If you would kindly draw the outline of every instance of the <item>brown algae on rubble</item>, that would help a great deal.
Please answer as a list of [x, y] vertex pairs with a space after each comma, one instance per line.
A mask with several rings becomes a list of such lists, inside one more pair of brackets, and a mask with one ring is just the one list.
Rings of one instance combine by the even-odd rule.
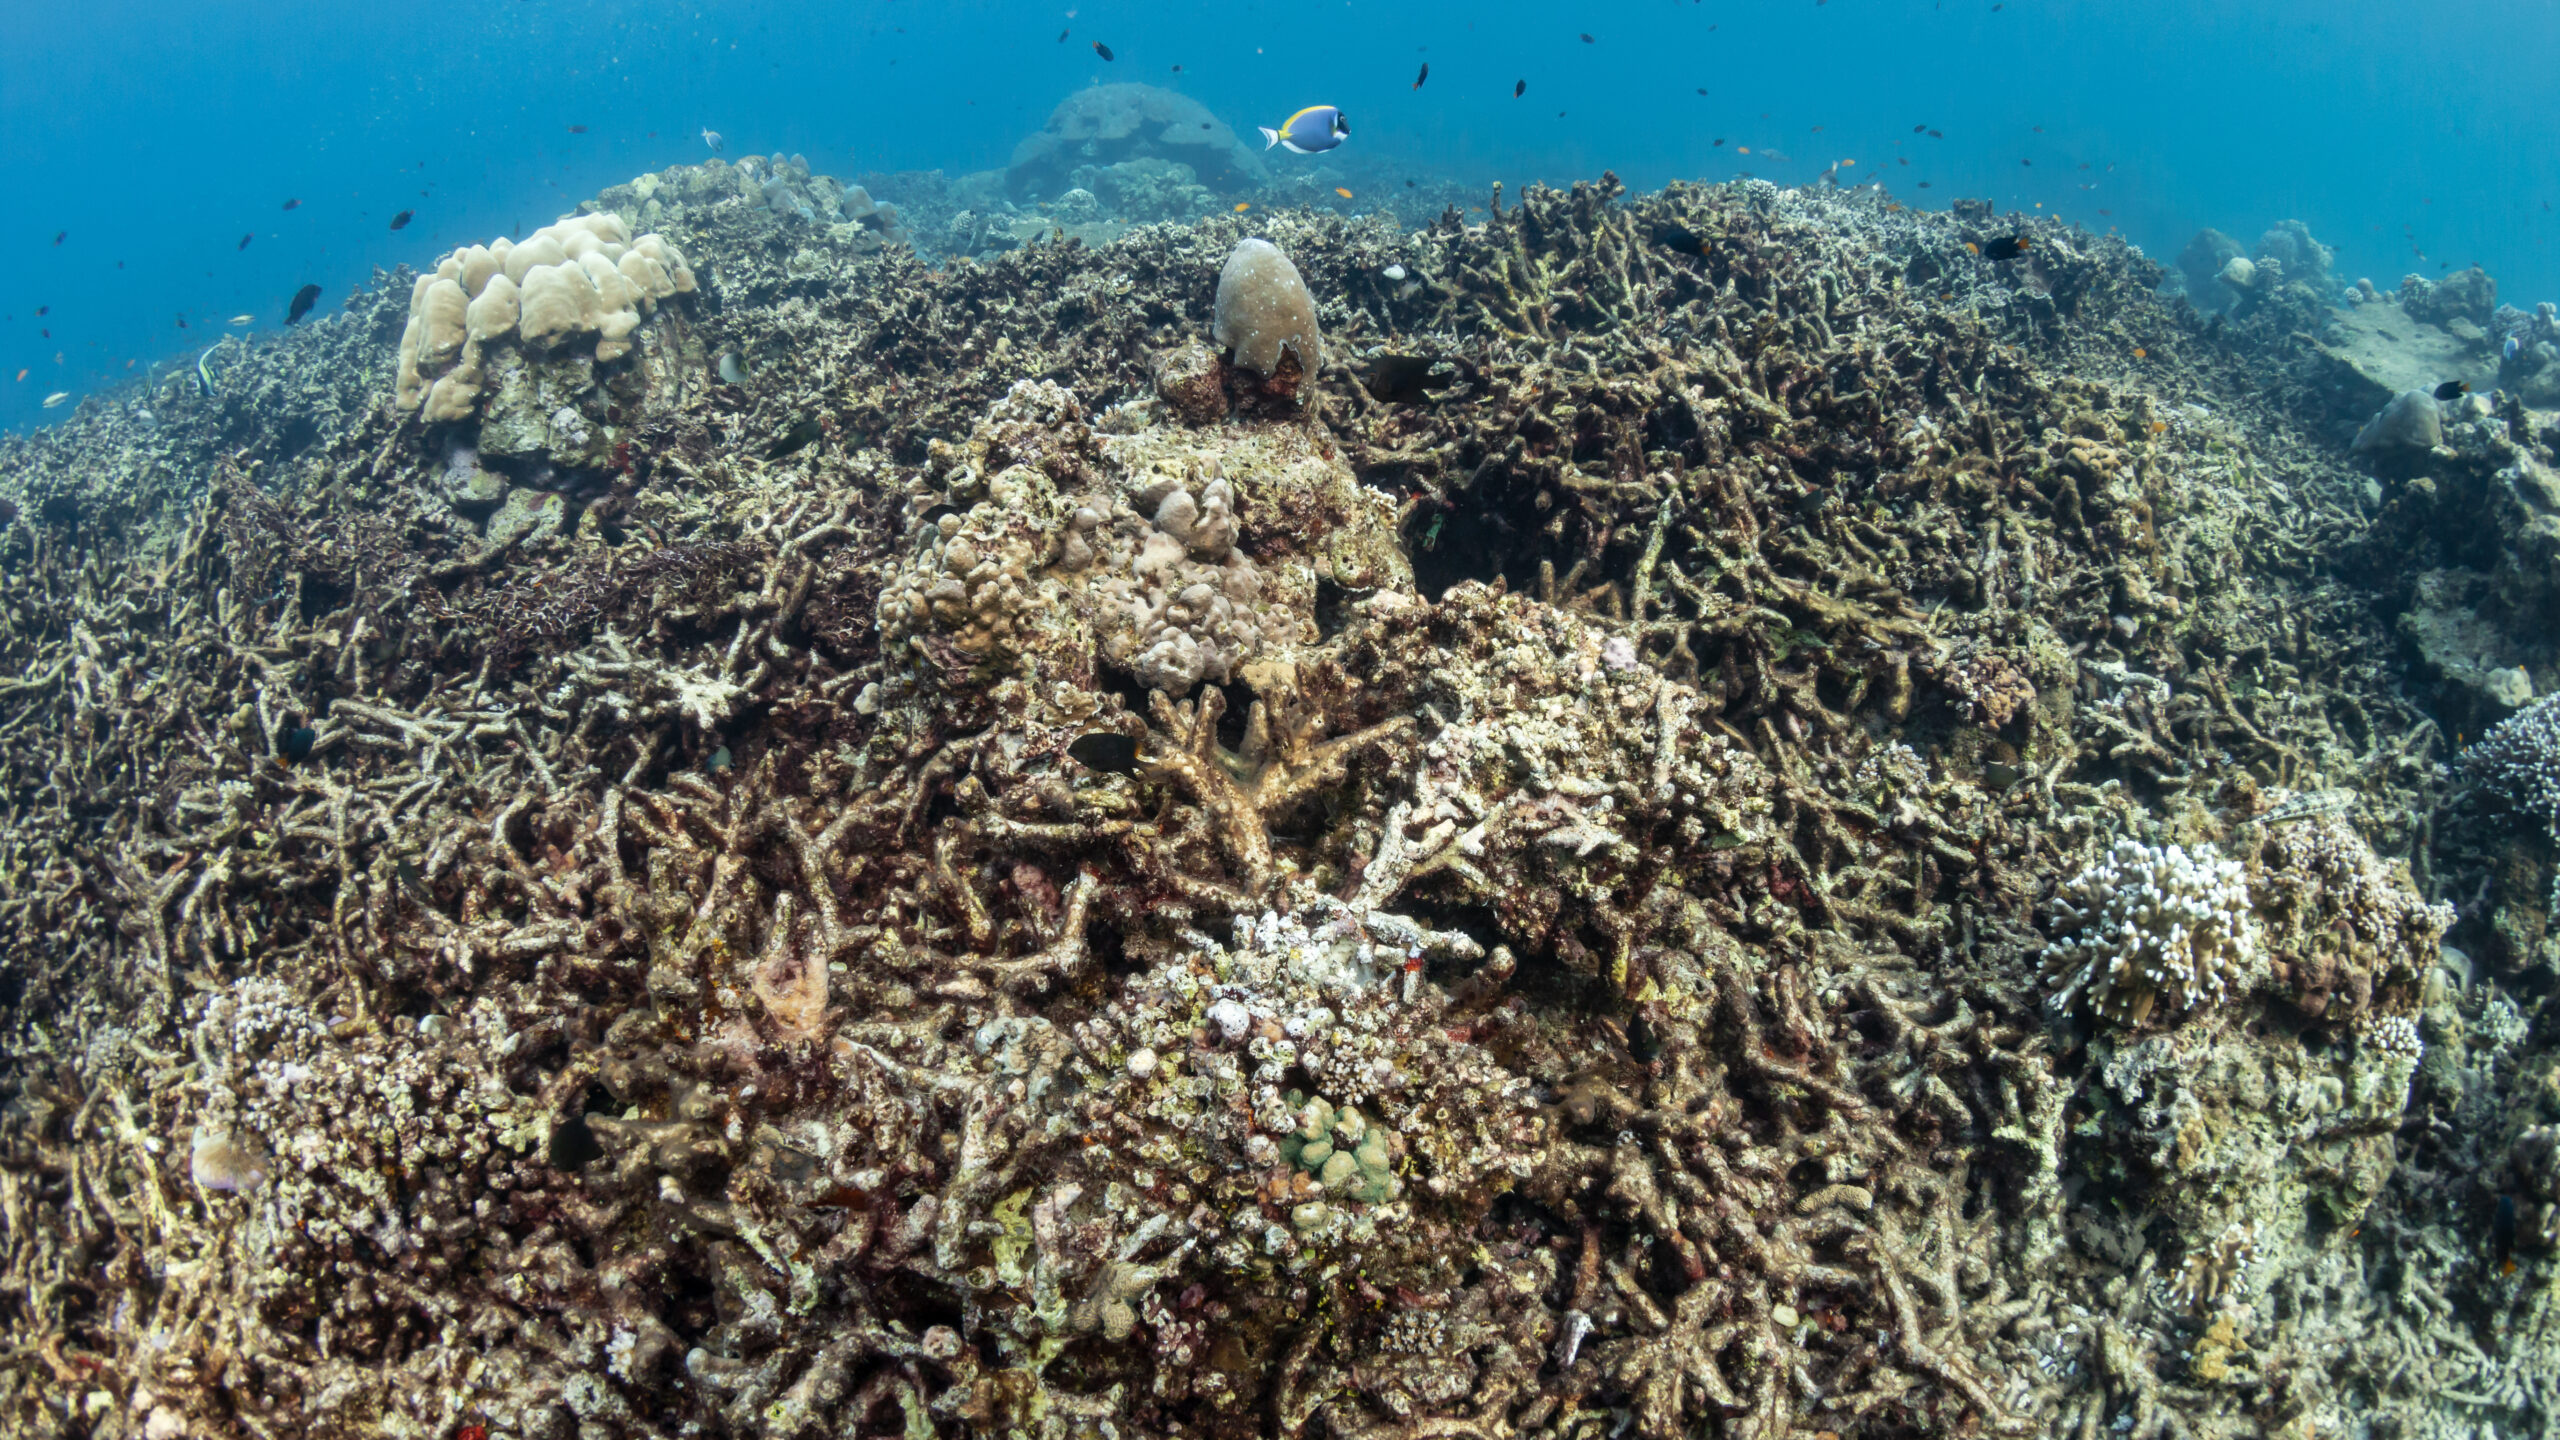
[[[2283, 1434], [2551, 1413], [2560, 1102], [2544, 1005], [2552, 835], [2445, 799], [2451, 746], [2400, 683], [2376, 544], [2506, 514], [2483, 585], [2526, 604], [2547, 582], [2530, 507], [2549, 432], [2460, 408], [2431, 476], [2376, 503], [2340, 429], [2266, 396], [2122, 244], [2014, 216], [2033, 246], [1995, 267], [1964, 243], [1995, 217], [1911, 213], [1868, 192], [1587, 182], [1416, 225], [1269, 210], [927, 265], [897, 211], [792, 160], [673, 169], [606, 192], [577, 232], [646, 259], [622, 310], [516, 359], [472, 250], [183, 386], [0, 444], [0, 774], [7, 796], [0, 1219], [13, 1313], [0, 1405], [23, 1434], [1521, 1435]], [[1231, 329], [1223, 269], [1261, 244], [1296, 285], [1275, 322]], [[2505, 730], [2471, 772], [2538, 804], [2548, 724]], [[2230, 324], [2278, 347], [2289, 298], [2270, 282]], [[1372, 385], [1387, 357], [1430, 358], [1428, 394]]]

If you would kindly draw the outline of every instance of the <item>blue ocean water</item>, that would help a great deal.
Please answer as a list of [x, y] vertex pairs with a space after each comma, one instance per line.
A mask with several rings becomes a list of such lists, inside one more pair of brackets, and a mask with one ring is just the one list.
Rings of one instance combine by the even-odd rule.
[[2482, 264], [2512, 303], [2560, 297], [2560, 135], [2544, 70], [2560, 49], [2560, 7], [2491, 1], [2123, 5], [2030, 0], [1819, 0], [1414, 6], [1364, 0], [1012, 3], [635, 4], [624, 0], [460, 0], [430, 8], [289, 0], [239, 6], [97, 0], [97, 4], [0, 6], [0, 425], [39, 423], [48, 392], [87, 393], [203, 349], [242, 313], [272, 329], [302, 283], [323, 285], [323, 314], [380, 267], [425, 263], [450, 246], [545, 222], [608, 183], [707, 154], [699, 130], [721, 130], [731, 155], [796, 150], [826, 173], [996, 167], [1076, 87], [1137, 79], [1190, 93], [1246, 134], [1310, 102], [1343, 106], [1360, 152], [1428, 176], [1566, 182], [1612, 168], [1637, 187], [1750, 172], [1793, 184], [1844, 160], [1843, 181], [1880, 179], [1913, 205], [1971, 196], [2125, 233], [2164, 261], [2205, 224], [2250, 241], [2271, 221], [2296, 217], [2340, 251], [2339, 272], [2390, 287], [2403, 274]]

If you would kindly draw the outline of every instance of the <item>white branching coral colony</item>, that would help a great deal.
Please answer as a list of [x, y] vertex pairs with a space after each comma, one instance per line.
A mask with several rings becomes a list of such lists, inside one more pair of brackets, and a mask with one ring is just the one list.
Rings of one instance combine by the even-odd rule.
[[561, 219], [518, 242], [505, 238], [452, 250], [416, 282], [399, 355], [398, 404], [432, 424], [464, 420], [474, 413], [485, 385], [485, 348], [512, 337], [531, 347], [553, 348], [576, 337], [595, 336], [594, 360], [607, 363], [629, 353], [632, 333], [660, 299], [695, 290], [695, 279], [679, 249], [655, 233], [634, 238], [618, 215], [604, 212]]
[[2208, 844], [2155, 846], [2120, 838], [2108, 852], [2065, 884], [2054, 900], [2057, 935], [2048, 951], [2047, 975], [2058, 983], [2047, 1003], [2057, 1012], [2068, 1011], [2085, 995], [2094, 995], [2100, 1015], [2116, 1023], [2141, 1025], [2164, 1003], [2172, 1016], [2247, 989], [2262, 960], [2242, 866]]

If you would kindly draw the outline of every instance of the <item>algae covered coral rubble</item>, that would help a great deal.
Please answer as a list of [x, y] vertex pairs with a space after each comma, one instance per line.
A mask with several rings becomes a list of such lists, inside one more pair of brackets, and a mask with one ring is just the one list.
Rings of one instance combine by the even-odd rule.
[[[8, 1056], [0, 1133], [7, 1423], [37, 1435], [1252, 1435], [2319, 1434], [2379, 1416], [2414, 1434], [2478, 1413], [2549, 1426], [2555, 1353], [2549, 1261], [2490, 1266], [2409, 1141], [2461, 1105], [2529, 1111], [2548, 1062], [2512, 1001], [2450, 984], [2419, 881], [2446, 746], [2399, 695], [2382, 612], [2331, 563], [2367, 533], [2364, 480], [2178, 310], [2142, 256], [2061, 226], [1754, 183], [1625, 196], [1614, 179], [1494, 198], [1480, 223], [1259, 214], [932, 266], [856, 225], [817, 226], [718, 163], [607, 191], [591, 208], [683, 255], [698, 281], [623, 324], [627, 356], [523, 352], [483, 418], [432, 425], [395, 401], [410, 275], [190, 390], [131, 396], [0, 451]], [[1221, 266], [1247, 237], [1284, 253], [1324, 334], [1260, 376], [1208, 345]], [[2032, 258], [1997, 267], [1967, 243], [2034, 223]]]

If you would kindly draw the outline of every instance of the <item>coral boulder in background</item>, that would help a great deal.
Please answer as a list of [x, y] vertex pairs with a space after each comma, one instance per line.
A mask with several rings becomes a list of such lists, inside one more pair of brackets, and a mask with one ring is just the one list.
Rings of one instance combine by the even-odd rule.
[[1143, 158], [1175, 162], [1187, 167], [1196, 182], [1220, 193], [1232, 193], [1261, 183], [1267, 174], [1260, 157], [1240, 142], [1232, 129], [1200, 103], [1178, 93], [1137, 82], [1094, 86], [1070, 95], [1053, 110], [1043, 130], [1018, 142], [1005, 175], [1006, 185], [1014, 200], [1053, 197], [1074, 185], [1078, 167], [1103, 167]]

